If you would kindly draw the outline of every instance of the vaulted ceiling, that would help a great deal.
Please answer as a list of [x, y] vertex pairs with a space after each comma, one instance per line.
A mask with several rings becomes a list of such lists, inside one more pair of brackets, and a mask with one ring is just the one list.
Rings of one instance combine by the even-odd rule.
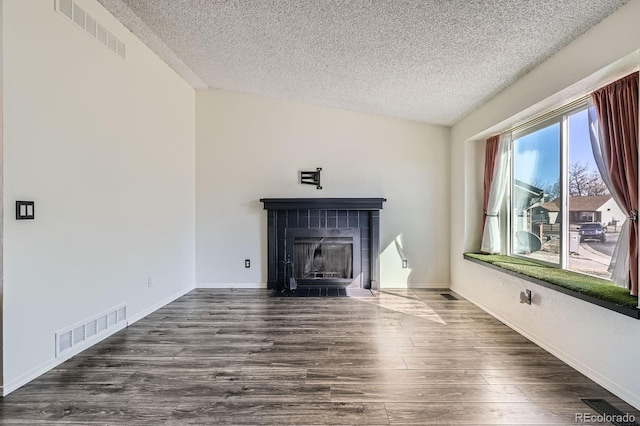
[[452, 125], [620, 7], [629, 0], [263, 0], [97, 0], [196, 89], [219, 88], [437, 124]]

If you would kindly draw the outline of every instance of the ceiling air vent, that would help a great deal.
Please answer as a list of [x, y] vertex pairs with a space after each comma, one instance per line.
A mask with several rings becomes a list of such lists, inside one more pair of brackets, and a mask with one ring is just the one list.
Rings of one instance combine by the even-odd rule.
[[85, 29], [92, 37], [96, 38], [97, 36], [97, 24], [95, 19], [94, 18], [87, 14], [86, 17], [86, 22]]
[[108, 32], [107, 31], [101, 24], [97, 24], [97, 40], [106, 46], [107, 44], [107, 36]]
[[73, 7], [73, 21], [83, 29], [85, 29], [85, 11], [76, 4], [74, 2]]
[[126, 56], [126, 47], [124, 43], [122, 41], [118, 40], [117, 49], [117, 53], [120, 57], [121, 56], [124, 60]]
[[69, 19], [73, 19], [72, 18], [73, 3], [72, 0], [59, 0], [59, 4], [58, 11]]
[[108, 48], [114, 52], [117, 53], [117, 40], [115, 36], [111, 33], [109, 31], [108, 36]]
[[102, 25], [94, 18], [72, 0], [55, 0], [54, 4], [56, 11], [80, 27], [87, 34], [99, 42], [105, 47], [121, 58], [126, 59], [126, 44], [114, 34]]

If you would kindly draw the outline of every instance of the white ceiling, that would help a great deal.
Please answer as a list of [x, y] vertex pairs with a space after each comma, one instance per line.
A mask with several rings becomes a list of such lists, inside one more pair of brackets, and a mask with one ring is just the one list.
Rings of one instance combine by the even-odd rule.
[[98, 0], [115, 16], [195, 88], [219, 88], [407, 119], [435, 124], [452, 125], [621, 6], [629, 0], [162, 0]]

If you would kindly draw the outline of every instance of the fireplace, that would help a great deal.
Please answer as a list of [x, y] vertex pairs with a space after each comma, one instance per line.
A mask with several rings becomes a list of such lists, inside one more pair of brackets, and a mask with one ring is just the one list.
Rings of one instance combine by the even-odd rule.
[[297, 281], [299, 285], [312, 284], [337, 285], [337, 286], [350, 285], [361, 275], [360, 228], [334, 229], [327, 228], [315, 229], [307, 229], [293, 228], [287, 230], [286, 247], [291, 248], [286, 255], [287, 260], [292, 261], [293, 271], [292, 275]]
[[268, 259], [268, 288], [281, 288], [284, 284], [288, 273], [292, 275], [300, 287], [342, 287], [372, 289], [379, 289], [379, 266], [378, 262], [379, 242], [379, 212], [385, 199], [379, 198], [310, 198], [272, 199], [260, 199], [268, 213], [267, 233]]

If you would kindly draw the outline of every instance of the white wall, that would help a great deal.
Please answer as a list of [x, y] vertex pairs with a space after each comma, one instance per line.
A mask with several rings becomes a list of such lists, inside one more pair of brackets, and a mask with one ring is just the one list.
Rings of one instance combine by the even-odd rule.
[[[2, 108], [4, 96], [4, 89], [3, 85], [4, 79], [4, 68], [3, 64], [4, 60], [4, 47], [3, 37], [4, 33], [3, 15], [4, 5], [3, 7], [4, 0], [0, 0], [0, 212], [4, 210], [4, 203], [2, 199], [3, 187], [3, 175], [2, 171], [3, 163], [3, 139], [4, 135], [3, 112]], [[0, 260], [0, 354], [3, 353], [3, 313], [2, 315], [3, 307], [3, 264]], [[0, 219], [0, 259], [2, 259], [3, 245], [3, 233], [4, 233], [2, 221]], [[0, 374], [0, 395], [3, 395], [3, 378], [3, 374]], [[0, 372], [3, 371], [3, 356], [0, 355]]]
[[[127, 44], [127, 60], [122, 60], [55, 10], [53, 1], [5, 0], [3, 13], [4, 35], [4, 282], [4, 393], [8, 392], [56, 364], [53, 333], [122, 303], [127, 303], [129, 319], [135, 319], [195, 286], [195, 91], [181, 79], [94, 0], [74, 0]], [[35, 200], [35, 221], [15, 221], [13, 207], [16, 200]], [[154, 286], [148, 288], [148, 275]]]
[[[311, 105], [217, 90], [197, 91], [196, 100], [197, 179], [196, 276], [198, 286], [265, 286], [267, 277], [266, 264], [266, 213], [258, 199], [265, 197], [384, 197], [388, 200], [381, 213], [381, 286], [447, 286], [449, 257], [449, 190], [448, 186], [449, 132], [447, 128]], [[322, 166], [322, 190], [298, 183], [298, 170], [314, 170]], [[402, 245], [410, 269], [403, 269], [396, 241]], [[244, 258], [252, 259], [252, 268], [244, 269]]]
[[[463, 260], [462, 252], [479, 249], [479, 231], [481, 220], [482, 153], [486, 137], [508, 127], [526, 116], [544, 111], [562, 102], [580, 96], [621, 69], [628, 68], [628, 62], [637, 64], [635, 51], [640, 47], [640, 28], [637, 24], [637, 18], [640, 14], [640, 2], [632, 1], [490, 101], [476, 110], [452, 128], [451, 205], [451, 288], [505, 322], [635, 406], [640, 409], [640, 372], [637, 355], [640, 351], [640, 322], [568, 296]], [[518, 304], [518, 294], [525, 288], [533, 289], [535, 303], [531, 306]], [[630, 60], [617, 61], [630, 54]]]

